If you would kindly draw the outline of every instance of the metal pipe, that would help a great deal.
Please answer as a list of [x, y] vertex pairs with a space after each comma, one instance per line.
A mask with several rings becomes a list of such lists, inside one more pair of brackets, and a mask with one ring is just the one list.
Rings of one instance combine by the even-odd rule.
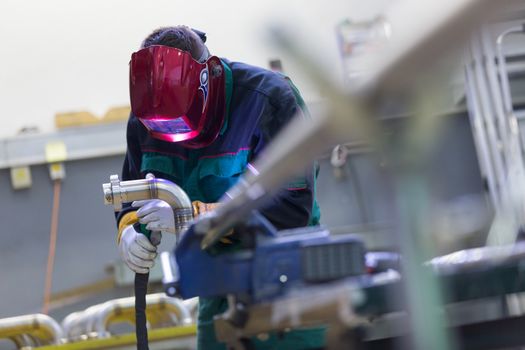
[[[134, 324], [135, 312], [135, 297], [117, 299], [106, 302], [99, 308], [91, 320], [91, 324], [89, 327], [89, 332], [96, 332], [100, 338], [109, 335], [108, 329], [111, 324], [124, 321], [129, 323]], [[150, 324], [154, 325], [160, 323], [167, 318], [176, 325], [190, 324], [192, 322], [190, 312], [181, 301], [175, 298], [168, 297], [161, 293], [146, 296], [148, 320]]]
[[512, 114], [513, 112], [512, 98], [510, 90], [510, 83], [508, 78], [506, 64], [506, 60], [505, 56], [503, 52], [503, 44], [506, 37], [511, 34], [524, 34], [524, 24], [521, 25], [512, 27], [506, 30], [497, 37], [496, 42], [498, 63], [498, 67], [500, 76], [500, 83], [501, 91], [503, 98], [505, 113], [508, 115]]
[[39, 346], [38, 342], [36, 341], [30, 336], [26, 334], [22, 334], [11, 338], [11, 339], [15, 344], [18, 349], [26, 349], [33, 348]]
[[475, 82], [474, 93], [477, 93], [477, 100], [480, 104], [480, 106], [481, 118], [485, 127], [488, 139], [490, 143], [489, 150], [491, 151], [492, 161], [494, 165], [496, 180], [496, 189], [498, 194], [499, 200], [496, 207], [499, 211], [504, 204], [505, 198], [509, 198], [506, 194], [507, 190], [505, 187], [505, 167], [504, 156], [502, 152], [502, 140], [498, 133], [495, 122], [495, 112], [491, 104], [490, 92], [486, 84], [484, 68], [482, 64], [483, 60], [483, 54], [478, 46], [474, 42], [471, 46], [472, 54], [475, 58], [476, 62], [473, 70]]
[[31, 315], [26, 315], [1, 319], [0, 320], [0, 339], [14, 339], [18, 340], [25, 339], [32, 339], [42, 345], [48, 345], [59, 344], [63, 333], [62, 329], [58, 323], [52, 318], [43, 314], [33, 314]]
[[[498, 80], [498, 71], [495, 62], [496, 55], [493, 48], [491, 34], [487, 27], [485, 25], [481, 30], [479, 44], [482, 52], [483, 64], [486, 74], [486, 82], [490, 91], [490, 95], [498, 125], [498, 130], [500, 134], [500, 141], [502, 144], [505, 151], [509, 150], [509, 137], [511, 137], [509, 123], [506, 117], [503, 98], [504, 94], [500, 94], [499, 81], [504, 82], [501, 80], [506, 78], [501, 76], [501, 71], [499, 72], [500, 76]], [[507, 166], [511, 160], [507, 158], [508, 153], [505, 153], [505, 162]]]
[[145, 179], [124, 181], [120, 181], [118, 175], [111, 175], [109, 183], [103, 184], [104, 200], [105, 204], [114, 206], [115, 211], [121, 210], [124, 203], [129, 203], [137, 200], [156, 199], [160, 199], [166, 202], [172, 207], [174, 214], [176, 231], [179, 232], [187, 227], [189, 222], [193, 220], [192, 204], [186, 193], [177, 185], [169, 181], [159, 178], [155, 178], [153, 174], [148, 174]]
[[[100, 304], [91, 306], [83, 311], [73, 313], [67, 316], [63, 322], [64, 333], [69, 341], [75, 341], [90, 338], [103, 338], [111, 335], [109, 329], [111, 325], [123, 322], [134, 324], [135, 316], [135, 301], [134, 297], [130, 297], [111, 300]], [[159, 328], [167, 325], [172, 326], [192, 324], [193, 320], [190, 310], [181, 300], [169, 297], [162, 293], [146, 295], [148, 322], [154, 328]]]
[[192, 298], [184, 300], [183, 301], [184, 304], [189, 311], [195, 323], [197, 321], [198, 311], [198, 298], [196, 297], [194, 298]]
[[79, 312], [74, 312], [66, 316], [61, 323], [64, 334], [64, 337], [68, 340], [75, 340], [81, 336], [84, 332], [81, 323], [83, 319], [85, 313], [82, 311], [77, 311]]
[[488, 138], [485, 131], [484, 122], [481, 116], [481, 108], [475, 88], [473, 68], [472, 65], [477, 64], [472, 57], [472, 61], [466, 64], [465, 69], [465, 86], [466, 100], [469, 113], [468, 113], [473, 133], [473, 137], [476, 147], [475, 147], [478, 157], [482, 174], [485, 179], [487, 180], [489, 188], [489, 193], [493, 206], [497, 209], [500, 205], [500, 199], [495, 172], [494, 165], [492, 161]]
[[66, 338], [70, 341], [74, 341], [83, 340], [90, 338], [97, 338], [99, 334], [92, 333], [90, 329], [93, 319], [103, 304], [98, 304], [89, 307], [82, 311], [73, 313], [69, 315], [64, 319], [63, 324], [64, 334]]

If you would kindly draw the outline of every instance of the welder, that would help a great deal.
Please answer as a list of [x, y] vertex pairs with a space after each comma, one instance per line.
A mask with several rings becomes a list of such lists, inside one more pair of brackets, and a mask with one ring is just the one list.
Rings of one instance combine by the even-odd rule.
[[[279, 73], [211, 55], [205, 43], [205, 33], [183, 26], [158, 28], [146, 38], [137, 52], [133, 53], [130, 64], [130, 95], [132, 111], [127, 126], [127, 151], [122, 172], [122, 180], [143, 179], [147, 173], [175, 182], [184, 190], [193, 202], [195, 211], [203, 212], [211, 208], [237, 180], [284, 126], [294, 117], [307, 118], [308, 111], [298, 91], [289, 78]], [[144, 231], [176, 233], [173, 210], [162, 200], [135, 201], [117, 214], [119, 252], [129, 268], [137, 273], [147, 273], [153, 265], [161, 235], [156, 234], [154, 244], [144, 235]], [[315, 199], [315, 184], [316, 170], [313, 164], [278, 192], [260, 211], [278, 230], [318, 224], [319, 212]], [[296, 330], [252, 339], [257, 349], [308, 349], [323, 348], [325, 330], [317, 328]], [[226, 349], [215, 337], [213, 316], [226, 311], [227, 303], [224, 297], [199, 299], [198, 335], [198, 349]], [[217, 250], [227, 250], [238, 242], [237, 232], [219, 242]], [[138, 218], [141, 226], [131, 224]]]

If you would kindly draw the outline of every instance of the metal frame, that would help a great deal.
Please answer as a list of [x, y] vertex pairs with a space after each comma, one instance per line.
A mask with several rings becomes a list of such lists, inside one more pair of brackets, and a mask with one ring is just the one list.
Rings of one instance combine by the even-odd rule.
[[510, 84], [503, 44], [506, 38], [511, 34], [524, 33], [523, 25], [519, 26], [511, 25], [498, 34], [496, 41], [492, 37], [495, 26], [484, 25], [475, 35], [470, 46], [465, 69], [465, 87], [470, 118], [481, 170], [487, 182], [490, 197], [496, 213], [494, 228], [489, 235], [487, 244], [495, 244], [510, 243], [514, 241], [519, 227], [525, 224], [525, 220], [522, 213], [525, 208], [525, 203], [522, 198], [525, 193], [525, 163], [523, 157], [523, 149], [519, 129], [518, 119], [514, 113], [512, 97], [510, 93]]

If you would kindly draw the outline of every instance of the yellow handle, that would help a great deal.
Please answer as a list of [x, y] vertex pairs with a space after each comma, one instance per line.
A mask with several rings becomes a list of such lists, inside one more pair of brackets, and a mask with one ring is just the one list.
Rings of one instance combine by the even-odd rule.
[[127, 213], [121, 218], [119, 222], [117, 240], [117, 244], [120, 243], [121, 236], [124, 229], [126, 227], [129, 225], [133, 225], [139, 221], [138, 215], [137, 217], [136, 211], [132, 211]]

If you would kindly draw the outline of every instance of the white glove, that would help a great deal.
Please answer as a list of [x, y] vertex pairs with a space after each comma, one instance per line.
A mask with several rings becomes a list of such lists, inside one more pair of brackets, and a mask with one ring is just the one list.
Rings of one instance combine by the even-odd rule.
[[[122, 258], [128, 267], [135, 272], [144, 274], [149, 272], [149, 269], [154, 266], [154, 260], [157, 255], [157, 247], [151, 243], [149, 239], [144, 234], [137, 232], [132, 225], [125, 227], [122, 233], [119, 244], [119, 251]], [[152, 232], [151, 236], [152, 242], [160, 243], [161, 236], [160, 232]]]
[[169, 204], [159, 199], [153, 199], [149, 200], [133, 201], [132, 207], [139, 208], [136, 213], [139, 219], [139, 222], [146, 225], [146, 229], [153, 231], [162, 231], [176, 234], [174, 215], [173, 210]]

